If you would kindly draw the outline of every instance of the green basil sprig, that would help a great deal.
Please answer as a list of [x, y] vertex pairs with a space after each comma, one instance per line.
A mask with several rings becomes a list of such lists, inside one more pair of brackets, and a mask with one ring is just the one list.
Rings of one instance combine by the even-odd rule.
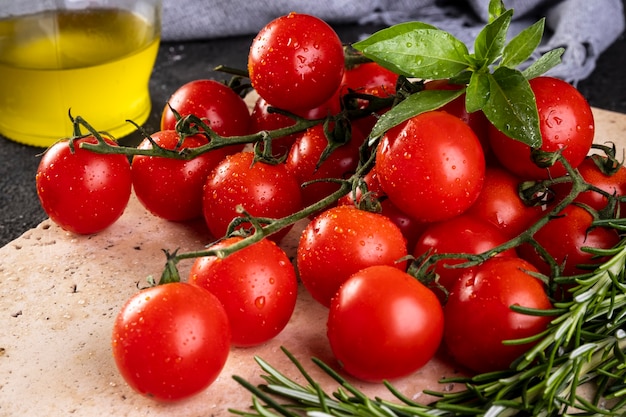
[[483, 111], [490, 122], [503, 133], [532, 147], [540, 147], [542, 142], [535, 98], [527, 80], [544, 73], [559, 64], [563, 49], [559, 48], [546, 53], [522, 71], [517, 68], [528, 60], [540, 44], [544, 31], [545, 19], [540, 20], [522, 31], [507, 42], [507, 36], [513, 14], [513, 9], [505, 9], [501, 0], [491, 0], [489, 7], [490, 22], [480, 31], [475, 40], [472, 54], [464, 43], [451, 34], [426, 23], [418, 22], [401, 23], [379, 31], [367, 38], [352, 45], [366, 57], [403, 76], [424, 80], [439, 79], [448, 79], [463, 86], [459, 92], [441, 92], [423, 91], [416, 93], [394, 107], [380, 118], [369, 136], [373, 139], [407, 119], [423, 112], [437, 109], [465, 92], [465, 104], [468, 112]]

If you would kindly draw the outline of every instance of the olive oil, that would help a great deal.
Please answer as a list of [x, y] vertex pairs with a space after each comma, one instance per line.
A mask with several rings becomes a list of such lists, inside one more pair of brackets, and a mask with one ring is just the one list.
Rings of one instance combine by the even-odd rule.
[[139, 124], [147, 119], [151, 107], [148, 84], [158, 49], [160, 34], [160, 22], [150, 23], [141, 17], [128, 11], [109, 9], [48, 11], [16, 18], [0, 20], [0, 134], [17, 141], [36, 146], [48, 146], [58, 139], [72, 135], [72, 126], [68, 113], [82, 117], [96, 129], [106, 131], [115, 137], [121, 137], [136, 129], [125, 120], [129, 119]]

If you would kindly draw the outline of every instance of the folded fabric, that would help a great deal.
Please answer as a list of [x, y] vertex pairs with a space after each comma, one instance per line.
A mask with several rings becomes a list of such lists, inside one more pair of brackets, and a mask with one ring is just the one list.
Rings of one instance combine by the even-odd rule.
[[[332, 24], [360, 24], [373, 23], [387, 26], [406, 21], [417, 20], [432, 24], [451, 33], [469, 45], [488, 19], [488, 0], [357, 0], [318, 0], [314, 1], [296, 0], [214, 0], [209, 3], [203, 0], [163, 0], [163, 41], [184, 41], [254, 34], [272, 19], [292, 11], [313, 14]], [[612, 44], [624, 30], [624, 13], [622, 0], [505, 0], [505, 6], [514, 9], [514, 16], [509, 33], [511, 37], [543, 16], [547, 18], [546, 34], [539, 53], [557, 47], [565, 47], [563, 63], [549, 73], [573, 83], [585, 78], [593, 71], [598, 56]]]

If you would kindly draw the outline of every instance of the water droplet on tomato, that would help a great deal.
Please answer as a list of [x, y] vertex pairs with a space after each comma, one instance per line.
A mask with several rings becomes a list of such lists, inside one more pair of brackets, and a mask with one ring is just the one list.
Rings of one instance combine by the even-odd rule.
[[265, 303], [266, 301], [264, 296], [260, 296], [255, 299], [255, 306], [260, 309], [262, 309], [265, 305]]

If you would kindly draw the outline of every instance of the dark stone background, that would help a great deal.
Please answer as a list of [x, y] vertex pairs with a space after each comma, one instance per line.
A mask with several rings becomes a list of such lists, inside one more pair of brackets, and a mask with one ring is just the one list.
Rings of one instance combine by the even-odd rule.
[[[162, 43], [150, 83], [153, 105], [152, 114], [144, 127], [149, 133], [158, 130], [160, 115], [164, 105], [173, 91], [183, 84], [194, 79], [203, 78], [226, 79], [226, 75], [212, 71], [219, 64], [239, 68], [245, 68], [248, 50], [252, 37], [246, 36], [198, 42], [174, 43]], [[45, 214], [39, 204], [35, 188], [35, 174], [42, 149], [22, 145], [0, 137], [0, 246], [11, 241], [46, 218]], [[626, 81], [623, 76], [626, 66], [626, 38], [623, 34], [599, 59], [593, 75], [578, 84], [578, 88], [593, 106], [626, 114]], [[354, 42], [362, 33], [371, 33], [372, 28], [349, 26], [341, 26], [336, 28], [344, 42]], [[131, 136], [121, 141], [128, 144], [138, 142], [138, 136]]]

